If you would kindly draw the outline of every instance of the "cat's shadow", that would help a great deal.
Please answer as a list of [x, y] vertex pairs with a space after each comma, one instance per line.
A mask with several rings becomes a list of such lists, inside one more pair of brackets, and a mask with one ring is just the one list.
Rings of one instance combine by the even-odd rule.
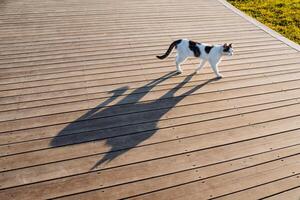
[[[166, 92], [160, 97], [154, 100], [141, 102], [140, 100], [148, 94], [155, 86], [176, 75], [176, 72], [171, 72], [136, 89], [135, 89], [125, 96], [125, 92], [130, 89], [127, 87], [121, 87], [111, 92], [111, 96], [106, 100], [68, 125], [53, 138], [50, 145], [53, 147], [58, 147], [77, 144], [97, 140], [105, 140], [105, 144], [110, 147], [110, 150], [97, 162], [90, 168], [93, 169], [107, 162], [111, 161], [117, 157], [128, 151], [149, 138], [158, 130], [157, 124], [163, 115], [164, 115], [179, 103], [183, 99], [212, 81], [217, 80], [216, 78], [207, 80], [207, 81], [192, 88], [176, 97], [175, 95], [183, 86], [191, 80], [194, 74], [189, 75], [182, 81]], [[113, 104], [118, 98], [122, 98], [117, 103]]]

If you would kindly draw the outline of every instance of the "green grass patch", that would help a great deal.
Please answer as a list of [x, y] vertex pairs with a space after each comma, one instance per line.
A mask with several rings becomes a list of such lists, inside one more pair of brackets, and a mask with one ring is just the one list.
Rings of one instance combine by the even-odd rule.
[[226, 0], [230, 3], [239, 9], [243, 11], [249, 15], [255, 18], [262, 23], [293, 41], [300, 44], [300, 0]]

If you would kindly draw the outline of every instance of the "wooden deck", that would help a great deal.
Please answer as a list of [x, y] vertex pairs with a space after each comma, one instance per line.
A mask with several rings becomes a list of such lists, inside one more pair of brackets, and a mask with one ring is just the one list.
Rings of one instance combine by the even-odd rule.
[[[123, 199], [196, 199], [269, 199], [300, 200], [300, 54], [297, 45], [291, 45], [246, 19], [224, 5], [221, 0], [145, 0], [141, 1], [133, 0], [67, 0], [63, 1], [47, 0], [1, 0], [0, 5], [0, 187], [0, 200], [20, 199], [24, 200], [43, 199], [92, 199], [96, 200]], [[191, 59], [183, 67], [183, 75], [175, 75], [174, 55], [163, 61], [156, 59], [155, 55], [162, 54], [172, 41], [181, 38], [187, 38], [206, 43], [234, 43], [235, 55], [224, 59], [220, 66], [224, 79], [213, 80], [214, 75], [208, 65], [197, 75], [192, 75], [199, 60]]]

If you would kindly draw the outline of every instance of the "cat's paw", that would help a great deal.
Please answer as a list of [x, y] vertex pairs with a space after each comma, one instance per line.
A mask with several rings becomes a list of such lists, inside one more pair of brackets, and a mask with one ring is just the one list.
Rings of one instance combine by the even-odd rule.
[[177, 70], [177, 72], [176, 70], [177, 74], [182, 74], [182, 70]]
[[222, 74], [218, 74], [217, 77], [219, 79], [223, 78], [223, 75]]

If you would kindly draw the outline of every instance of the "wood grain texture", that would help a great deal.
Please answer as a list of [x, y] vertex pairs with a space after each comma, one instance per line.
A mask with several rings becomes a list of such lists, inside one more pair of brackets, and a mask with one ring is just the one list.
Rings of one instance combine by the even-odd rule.
[[[300, 176], [300, 54], [297, 48], [293, 48], [254, 24], [217, 0], [182, 1], [176, 0], [159, 1], [115, 0], [15, 1], [0, 1], [0, 181], [0, 199], [104, 199], [261, 199], [299, 199]], [[224, 58], [219, 67], [225, 78], [217, 81], [208, 65], [198, 75], [192, 74], [199, 62], [196, 58], [188, 60], [183, 67], [184, 73], [180, 75], [175, 74], [174, 53], [164, 61], [158, 60], [154, 57], [164, 52], [172, 41], [180, 38], [187, 38], [206, 43], [234, 43], [235, 56]]]

